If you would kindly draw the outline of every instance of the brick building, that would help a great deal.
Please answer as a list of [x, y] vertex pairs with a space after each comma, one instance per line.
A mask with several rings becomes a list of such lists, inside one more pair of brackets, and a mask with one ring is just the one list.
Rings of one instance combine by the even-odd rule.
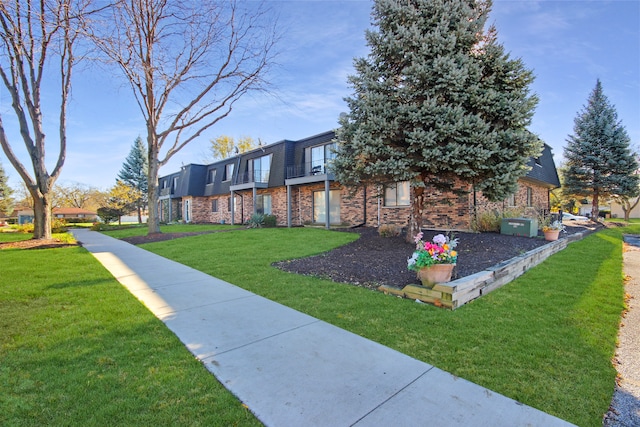
[[[335, 225], [364, 225], [377, 227], [384, 224], [407, 225], [411, 212], [410, 203], [411, 189], [407, 181], [388, 186], [369, 186], [353, 191], [340, 185], [327, 167], [334, 155], [335, 134], [331, 131], [297, 141], [285, 140], [207, 165], [191, 164], [182, 167], [181, 171], [159, 178], [159, 210], [161, 222], [169, 222], [180, 220], [187, 222], [243, 224], [255, 213], [274, 215], [279, 226], [295, 226], [318, 224], [328, 227]], [[460, 181], [459, 188], [464, 194], [444, 194], [432, 190], [428, 199], [423, 221], [425, 228], [470, 229], [474, 211], [493, 210], [502, 211], [513, 207], [531, 215], [547, 213], [550, 207], [549, 192], [560, 185], [550, 147], [546, 143], [540, 158], [530, 160], [528, 174], [520, 179], [516, 194], [501, 202], [490, 202], [468, 184]]]

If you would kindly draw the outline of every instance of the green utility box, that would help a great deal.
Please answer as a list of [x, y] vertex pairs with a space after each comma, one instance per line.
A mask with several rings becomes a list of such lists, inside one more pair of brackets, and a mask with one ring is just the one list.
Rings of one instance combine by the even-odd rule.
[[502, 219], [501, 226], [501, 234], [520, 236], [535, 237], [538, 233], [538, 223], [536, 219], [530, 218], [506, 218]]

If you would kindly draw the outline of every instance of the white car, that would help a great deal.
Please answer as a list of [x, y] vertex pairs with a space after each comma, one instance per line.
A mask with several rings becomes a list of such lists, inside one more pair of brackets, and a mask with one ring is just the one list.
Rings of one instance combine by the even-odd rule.
[[585, 216], [574, 215], [569, 213], [563, 213], [562, 216], [562, 220], [565, 221], [588, 221], [589, 219]]

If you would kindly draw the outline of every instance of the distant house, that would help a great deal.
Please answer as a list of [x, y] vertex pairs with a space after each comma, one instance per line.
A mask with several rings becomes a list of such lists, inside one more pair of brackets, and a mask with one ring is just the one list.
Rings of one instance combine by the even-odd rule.
[[[323, 225], [328, 228], [333, 225], [364, 225], [377, 227], [384, 224], [406, 225], [411, 214], [410, 199], [412, 191], [408, 181], [385, 186], [369, 186], [359, 189], [354, 193], [337, 182], [329, 167], [335, 155], [335, 133], [330, 131], [297, 141], [283, 140], [233, 157], [209, 164], [188, 164], [179, 171], [159, 178], [159, 212], [161, 222], [179, 221], [203, 223], [244, 223], [255, 213], [275, 215], [278, 225], [291, 227], [309, 224]], [[560, 186], [550, 147], [546, 143], [541, 156], [530, 160], [528, 174], [520, 179], [516, 194], [501, 202], [488, 202], [479, 192], [474, 194], [470, 184], [459, 182], [459, 188], [465, 191], [464, 195], [452, 195], [434, 194], [423, 219], [424, 227], [458, 229], [470, 229], [473, 211], [515, 208], [534, 214], [548, 214], [550, 206], [550, 190]]]
[[97, 213], [95, 212], [79, 208], [54, 208], [52, 211], [53, 216], [57, 218], [65, 219], [74, 218], [79, 218], [86, 219], [89, 221], [94, 221], [97, 217]]
[[[79, 208], [75, 208], [54, 208], [52, 211], [52, 216], [56, 218], [65, 219], [75, 218], [86, 219], [88, 223], [97, 220], [97, 213], [87, 210]], [[18, 224], [23, 225], [23, 224], [32, 223], [34, 219], [34, 213], [32, 209], [19, 210], [17, 216], [18, 220]]]

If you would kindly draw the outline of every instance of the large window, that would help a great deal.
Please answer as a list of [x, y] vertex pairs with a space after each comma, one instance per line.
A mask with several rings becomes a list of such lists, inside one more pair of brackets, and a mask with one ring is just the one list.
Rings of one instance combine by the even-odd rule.
[[256, 210], [258, 214], [271, 215], [272, 213], [272, 195], [256, 195]]
[[330, 164], [335, 157], [336, 144], [334, 143], [313, 147], [310, 149], [311, 159], [310, 165], [311, 167], [311, 173], [315, 174], [320, 173], [327, 173], [326, 166]]
[[253, 170], [254, 182], [268, 183], [269, 179], [271, 155], [266, 155], [259, 158], [253, 160]]
[[410, 204], [410, 187], [408, 181], [404, 181], [393, 184], [385, 186], [384, 199], [384, 206], [388, 207], [409, 206]]
[[[317, 191], [313, 193], [313, 223], [326, 223], [326, 215], [327, 211], [326, 204], [325, 191]], [[340, 224], [340, 190], [330, 190], [329, 195], [329, 220], [330, 224]]]

